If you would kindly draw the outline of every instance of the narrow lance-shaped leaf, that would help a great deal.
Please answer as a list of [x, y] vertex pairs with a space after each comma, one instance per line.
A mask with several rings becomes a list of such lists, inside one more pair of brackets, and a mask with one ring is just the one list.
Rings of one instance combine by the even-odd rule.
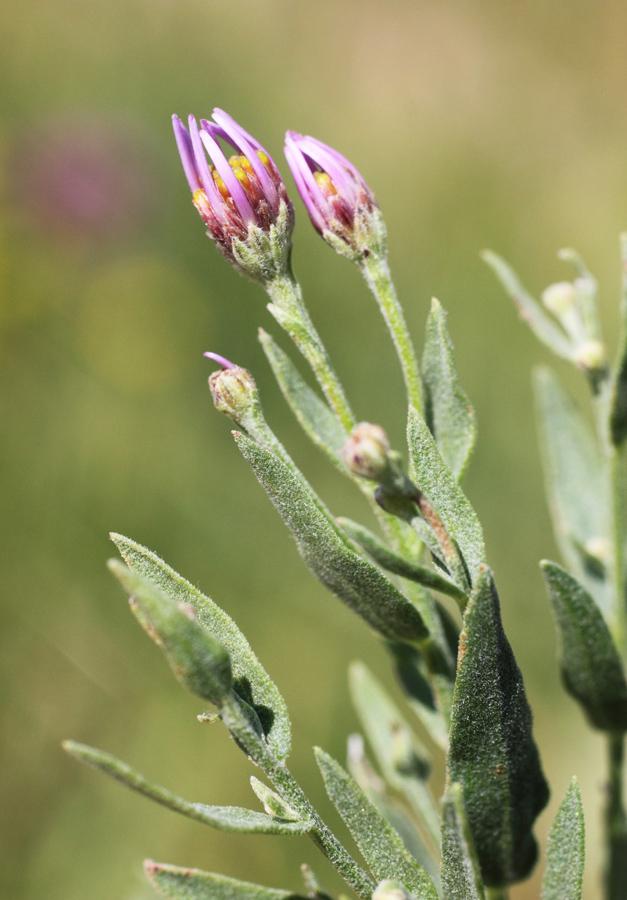
[[237, 444], [292, 533], [302, 557], [318, 579], [383, 636], [422, 641], [429, 636], [419, 612], [378, 569], [359, 556], [348, 544], [348, 540], [313, 492], [302, 478], [298, 478], [290, 468], [272, 452], [239, 433], [235, 433]]
[[233, 620], [209, 598], [179, 575], [154, 553], [141, 545], [121, 535], [112, 533], [111, 537], [127, 564], [177, 602], [191, 605], [194, 609], [199, 623], [226, 648], [230, 656], [234, 680], [233, 689], [237, 695], [255, 710], [269, 745], [279, 759], [285, 759], [289, 755], [291, 737], [289, 718], [285, 701], [253, 652], [248, 642]]
[[457, 480], [461, 478], [472, 452], [476, 439], [477, 428], [475, 412], [459, 382], [454, 364], [453, 347], [446, 326], [446, 314], [437, 300], [433, 299], [430, 313], [427, 322], [426, 338], [422, 361], [422, 373], [425, 392], [425, 418], [445, 462]]
[[179, 797], [168, 790], [147, 780], [144, 776], [122, 761], [103, 751], [71, 741], [66, 741], [63, 746], [65, 750], [73, 756], [109, 775], [133, 790], [176, 812], [221, 831], [235, 833], [292, 834], [303, 834], [311, 830], [311, 824], [307, 822], [282, 819], [244, 808], [215, 806], [189, 802]]
[[532, 736], [532, 717], [525, 693], [522, 676], [502, 627], [499, 601], [490, 571], [484, 566], [465, 613], [459, 648], [458, 669], [453, 702], [448, 763], [449, 781], [462, 784], [467, 815], [484, 881], [488, 887], [501, 887], [520, 880], [530, 873], [537, 856], [537, 847], [532, 831], [534, 821], [548, 801], [548, 787], [542, 772], [538, 752]]
[[388, 648], [392, 657], [396, 676], [407, 697], [407, 701], [435, 743], [444, 749], [448, 748], [448, 737], [450, 710], [450, 703], [445, 710], [437, 704], [434, 688], [431, 686], [427, 666], [423, 657], [415, 647], [401, 642], [388, 642]]
[[485, 895], [479, 865], [465, 811], [462, 786], [458, 784], [451, 784], [447, 790], [442, 801], [442, 837], [441, 850], [442, 856], [441, 873], [444, 896], [453, 900], [485, 900]]
[[426, 587], [440, 592], [452, 597], [464, 605], [466, 601], [466, 595], [464, 591], [447, 578], [432, 569], [414, 562], [407, 560], [384, 544], [377, 536], [368, 529], [349, 519], [341, 517], [336, 520], [348, 536], [365, 550], [375, 562], [388, 571]]
[[182, 868], [146, 860], [144, 867], [151, 885], [163, 896], [172, 900], [308, 900], [292, 892], [269, 888], [196, 869]]
[[585, 857], [585, 833], [583, 809], [577, 779], [573, 778], [568, 788], [550, 832], [548, 840], [546, 868], [542, 885], [542, 900], [581, 900]]
[[609, 505], [599, 453], [589, 428], [550, 370], [542, 367], [537, 373], [535, 383], [545, 478], [556, 538], [567, 565], [593, 596], [603, 611], [608, 612], [612, 602], [610, 585], [606, 573], [609, 524]]
[[391, 878], [401, 880], [410, 891], [420, 900], [437, 900], [437, 893], [433, 884], [425, 871], [407, 851], [399, 835], [382, 817], [348, 773], [334, 760], [319, 748], [315, 748], [316, 757], [328, 794], [347, 826], [377, 881]]
[[392, 796], [386, 784], [374, 769], [365, 754], [363, 737], [359, 734], [349, 735], [347, 759], [348, 770], [358, 785], [380, 814], [398, 833], [406, 848], [418, 863], [426, 870], [437, 888], [439, 884], [439, 867], [432, 856], [433, 850], [428, 850], [424, 839], [413, 818], [408, 815], [404, 806]]
[[502, 285], [517, 307], [521, 317], [529, 326], [537, 338], [559, 356], [569, 360], [573, 359], [574, 353], [570, 342], [566, 335], [542, 308], [538, 302], [525, 290], [514, 271], [501, 257], [491, 251], [483, 251], [482, 258], [490, 266]]
[[385, 779], [391, 786], [404, 794], [419, 816], [427, 833], [437, 846], [439, 841], [440, 820], [427, 780], [430, 772], [430, 761], [428, 753], [415, 736], [389, 696], [363, 663], [357, 662], [350, 665], [349, 678], [353, 703]]
[[442, 520], [448, 535], [456, 544], [461, 552], [473, 584], [479, 567], [485, 561], [485, 551], [481, 527], [475, 513], [443, 459], [424, 419], [415, 409], [410, 408], [408, 419], [408, 442], [410, 453], [413, 480], [421, 491], [427, 496]]
[[270, 335], [260, 329], [259, 336], [262, 346], [285, 398], [304, 431], [313, 442], [324, 450], [338, 468], [345, 474], [346, 468], [340, 457], [340, 450], [349, 435], [327, 404], [305, 382], [288, 356], [275, 342]]
[[566, 689], [580, 703], [593, 726], [610, 732], [627, 730], [627, 683], [620, 657], [605, 621], [592, 597], [578, 581], [558, 564], [543, 560], [541, 567], [547, 582], [561, 646], [561, 671]]

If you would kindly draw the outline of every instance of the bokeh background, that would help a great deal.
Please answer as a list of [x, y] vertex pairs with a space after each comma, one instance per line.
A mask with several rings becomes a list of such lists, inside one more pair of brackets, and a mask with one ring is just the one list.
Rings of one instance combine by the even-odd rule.
[[[479, 413], [480, 441], [465, 486], [482, 519], [502, 596], [505, 625], [524, 672], [553, 801], [537, 827], [542, 840], [572, 774], [580, 776], [588, 828], [587, 892], [593, 898], [600, 867], [599, 815], [603, 783], [603, 745], [558, 685], [552, 625], [536, 561], [556, 554], [543, 497], [530, 387], [531, 366], [546, 359], [477, 256], [486, 245], [509, 257], [534, 292], [570, 274], [554, 251], [576, 245], [601, 281], [603, 318], [612, 348], [618, 326], [618, 232], [627, 226], [626, 5], [622, 0], [316, 0], [241, 0], [236, 4], [211, 0], [4, 0], [0, 5], [0, 274], [2, 647], [1, 836], [0, 895], [7, 900], [149, 900], [140, 865], [144, 857], [202, 867], [278, 887], [299, 889], [298, 864], [308, 860], [334, 891], [339, 883], [305, 838], [228, 837], [164, 811], [65, 757], [58, 744], [67, 736], [105, 748], [192, 800], [250, 805], [250, 767], [219, 727], [197, 724], [198, 703], [185, 694], [128, 612], [124, 596], [105, 570], [109, 530], [121, 531], [156, 550], [232, 614], [287, 697], [294, 725], [293, 770], [334, 823], [309, 750], [316, 743], [343, 760], [346, 734], [357, 725], [347, 697], [345, 670], [352, 658], [362, 657], [391, 685], [386, 659], [376, 639], [309, 575], [279, 519], [233, 445], [228, 422], [213, 410], [205, 381], [212, 368], [201, 354], [210, 348], [254, 370], [272, 424], [335, 513], [369, 517], [367, 510], [298, 431], [273, 382], [255, 336], [259, 324], [278, 336], [260, 290], [233, 273], [213, 248], [191, 203], [170, 130], [170, 113], [207, 115], [215, 104], [228, 110], [279, 159], [286, 127], [317, 135], [353, 159], [375, 189], [388, 222], [393, 269], [413, 332], [420, 343], [430, 297], [436, 294], [447, 310], [462, 380]], [[295, 263], [312, 313], [360, 418], [382, 422], [400, 447], [404, 413], [401, 380], [382, 321], [356, 270], [320, 242], [297, 201]], [[512, 893], [515, 900], [538, 896], [538, 875]], [[583, 401], [585, 394], [576, 376], [564, 370], [564, 379]]]

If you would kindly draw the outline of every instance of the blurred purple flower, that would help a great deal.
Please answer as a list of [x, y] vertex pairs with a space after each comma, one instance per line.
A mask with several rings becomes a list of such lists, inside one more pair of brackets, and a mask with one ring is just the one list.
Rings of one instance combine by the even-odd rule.
[[[232, 259], [232, 245], [234, 240], [245, 242], [249, 238], [249, 227], [255, 226], [267, 232], [277, 223], [283, 203], [287, 209], [290, 235], [293, 224], [293, 209], [277, 167], [263, 147], [224, 111], [215, 108], [212, 121], [201, 119], [199, 128], [194, 117], [189, 115], [189, 132], [177, 116], [173, 115], [173, 127], [183, 167], [196, 207], [207, 227], [210, 235], [227, 258]], [[218, 139], [230, 144], [237, 154], [227, 159]]]
[[93, 119], [72, 121], [57, 120], [30, 132], [27, 137], [16, 143], [9, 171], [9, 189], [18, 203], [31, 211], [47, 232], [63, 237], [100, 239], [117, 234], [145, 216], [152, 194], [147, 169], [144, 139], [122, 124]]
[[355, 166], [338, 152], [315, 138], [290, 131], [286, 133], [285, 155], [299, 191], [314, 226], [325, 237], [329, 232], [352, 246], [354, 242], [354, 233], [357, 220], [371, 215], [378, 207], [374, 195]]

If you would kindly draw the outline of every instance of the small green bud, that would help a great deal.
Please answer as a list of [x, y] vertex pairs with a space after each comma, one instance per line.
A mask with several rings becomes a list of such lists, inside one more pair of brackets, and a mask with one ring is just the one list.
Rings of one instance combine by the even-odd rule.
[[402, 882], [387, 879], [379, 883], [372, 895], [372, 900], [411, 900], [415, 900], [414, 895], [410, 893]]
[[250, 783], [254, 792], [263, 805], [266, 813], [270, 816], [287, 820], [288, 821], [300, 821], [300, 816], [289, 805], [284, 802], [280, 796], [269, 788], [254, 776], [251, 776]]
[[130, 607], [143, 628], [164, 652], [169, 664], [177, 678], [189, 691], [219, 707], [231, 696], [232, 686], [231, 662], [227, 650], [205, 631], [198, 622], [193, 607], [188, 604], [178, 604], [146, 580], [117, 560], [110, 560], [108, 566], [130, 595]]
[[387, 480], [391, 464], [391, 450], [388, 438], [385, 431], [379, 425], [363, 422], [356, 425], [341, 451], [341, 456], [348, 470], [354, 474], [380, 483]]
[[575, 355], [575, 364], [585, 372], [600, 372], [605, 369], [607, 359], [605, 346], [601, 341], [595, 340], [589, 340], [579, 345], [576, 350]]
[[209, 378], [209, 385], [214, 403], [217, 410], [233, 419], [238, 423], [250, 413], [252, 407], [258, 404], [258, 393], [253, 376], [248, 370], [231, 364], [230, 368], [225, 368], [212, 373]]
[[559, 319], [571, 310], [576, 305], [576, 291], [574, 285], [569, 282], [558, 282], [547, 287], [543, 292], [541, 296], [542, 301], [545, 308]]

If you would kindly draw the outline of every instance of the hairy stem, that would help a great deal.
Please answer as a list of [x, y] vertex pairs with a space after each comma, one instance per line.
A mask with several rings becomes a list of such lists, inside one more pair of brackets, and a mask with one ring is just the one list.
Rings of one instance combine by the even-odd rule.
[[420, 378], [414, 348], [406, 323], [403, 310], [398, 300], [386, 258], [371, 253], [363, 262], [361, 268], [368, 284], [379, 304], [383, 316], [393, 339], [402, 370], [407, 392], [408, 401], [418, 412], [422, 412], [422, 399]]
[[292, 274], [274, 280], [265, 285], [272, 302], [268, 308], [280, 324], [288, 333], [311, 367], [331, 407], [346, 430], [350, 432], [356, 423], [342, 386], [333, 368], [328, 355], [303, 302], [301, 288]]
[[608, 795], [605, 814], [606, 850], [605, 891], [606, 900], [623, 900], [627, 895], [627, 816], [623, 800], [624, 735], [615, 733], [608, 736], [608, 756], [609, 768]]

